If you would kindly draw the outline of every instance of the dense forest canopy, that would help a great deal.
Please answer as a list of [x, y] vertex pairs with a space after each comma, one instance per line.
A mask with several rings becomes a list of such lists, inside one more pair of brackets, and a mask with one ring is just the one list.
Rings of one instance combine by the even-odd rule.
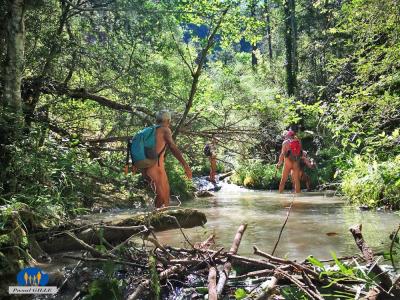
[[[95, 198], [105, 192], [97, 181], [113, 183], [116, 189], [124, 186], [122, 174], [127, 139], [140, 129], [154, 122], [154, 114], [161, 109], [172, 110], [174, 136], [196, 172], [201, 173], [206, 168], [202, 148], [205, 141], [215, 134], [225, 169], [234, 167], [245, 172], [237, 180], [241, 183], [250, 171], [253, 177], [252, 184], [257, 185], [256, 176], [268, 177], [265, 165], [272, 166], [276, 161], [283, 130], [291, 127], [297, 129], [305, 147], [321, 166], [313, 178], [316, 185], [327, 186], [337, 182], [351, 200], [397, 205], [399, 188], [398, 164], [400, 136], [399, 9], [398, 1], [356, 0], [351, 1], [333, 0], [231, 0], [227, 1], [209, 0], [187, 1], [116, 0], [110, 1], [54, 0], [48, 1], [8, 0], [1, 2], [1, 60], [3, 68], [1, 79], [1, 190], [3, 203], [38, 203], [44, 201], [65, 211], [81, 207], [80, 203], [92, 204]], [[375, 196], [360, 195], [359, 176], [366, 176], [364, 182]], [[171, 171], [179, 182], [183, 181], [181, 169], [171, 161]]]

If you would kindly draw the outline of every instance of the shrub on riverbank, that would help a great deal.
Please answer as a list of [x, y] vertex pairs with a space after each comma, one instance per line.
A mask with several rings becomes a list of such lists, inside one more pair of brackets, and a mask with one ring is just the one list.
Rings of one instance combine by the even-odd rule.
[[376, 161], [375, 159], [361, 156], [356, 156], [353, 161], [353, 167], [345, 171], [341, 187], [344, 194], [349, 200], [352, 203], [359, 205], [367, 205], [371, 207], [376, 207], [386, 205], [396, 209], [400, 209], [400, 154], [397, 157], [383, 162]]
[[[197, 164], [191, 165], [193, 176], [208, 176], [210, 172], [210, 163], [208, 157], [204, 157], [206, 158], [201, 159]], [[227, 168], [223, 162], [219, 161], [217, 161], [217, 168], [216, 170], [217, 174], [226, 172]]]
[[235, 173], [232, 177], [233, 183], [250, 188], [261, 189], [276, 189], [279, 187], [280, 175], [280, 171], [276, 171], [275, 165], [271, 164], [266, 164], [261, 161], [257, 160], [251, 160], [242, 164], [236, 169]]

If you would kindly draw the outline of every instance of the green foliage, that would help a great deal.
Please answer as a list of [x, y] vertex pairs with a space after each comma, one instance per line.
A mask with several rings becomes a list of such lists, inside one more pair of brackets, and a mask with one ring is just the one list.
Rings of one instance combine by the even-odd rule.
[[325, 118], [327, 127], [331, 130], [336, 143], [340, 144], [344, 154], [351, 156], [359, 154], [376, 157], [377, 161], [384, 161], [399, 155], [400, 149], [398, 145], [399, 128], [398, 124], [400, 107], [399, 87], [400, 77], [398, 76], [400, 47], [398, 11], [392, 8], [397, 3], [391, 0], [383, 2], [369, 0], [365, 1], [348, 1], [342, 7], [339, 25], [333, 28], [332, 35], [335, 39], [335, 46], [343, 50], [331, 57], [329, 69], [332, 75], [332, 81], [337, 79], [335, 99], [327, 107]]
[[310, 264], [319, 269], [320, 278], [327, 277], [331, 278], [331, 284], [321, 287], [321, 294], [328, 299], [353, 299], [354, 295], [339, 291], [332, 291], [331, 287], [333, 283], [338, 283], [345, 282], [350, 280], [362, 281], [365, 285], [368, 290], [374, 283], [374, 278], [369, 277], [369, 275], [356, 263], [350, 264], [346, 264], [340, 261], [337, 257], [336, 253], [330, 252], [333, 259], [333, 264], [330, 266], [325, 265], [317, 259], [312, 256], [308, 256], [307, 260]]
[[275, 165], [270, 164], [266, 164], [261, 161], [257, 160], [251, 160], [253, 161], [248, 161], [235, 170], [235, 173], [232, 178], [233, 183], [244, 186], [249, 188], [264, 189], [276, 189], [279, 185], [280, 178], [280, 174], [278, 170], [276, 170]]
[[36, 140], [38, 132], [32, 131], [30, 137], [25, 140], [23, 145], [15, 146], [14, 151], [15, 154], [11, 171], [17, 179], [18, 184], [16, 193], [7, 200], [2, 200], [10, 204], [19, 202], [28, 204], [39, 215], [47, 217], [51, 216], [56, 217], [52, 220], [59, 220], [63, 218], [67, 215], [72, 215], [83, 212], [82, 207], [91, 207], [94, 201], [96, 194], [100, 192], [100, 187], [96, 179], [107, 175], [107, 171], [100, 168], [98, 164], [92, 160], [84, 149], [71, 145], [71, 141], [67, 142], [63, 145], [59, 145], [55, 140], [46, 140], [40, 145]]
[[234, 295], [236, 300], [246, 299], [245, 298], [247, 297], [247, 293], [243, 288], [239, 288], [238, 290], [237, 288]]
[[90, 283], [88, 291], [89, 291], [89, 295], [86, 296], [82, 299], [89, 300], [119, 300], [123, 299], [123, 295], [120, 286], [120, 282], [116, 279], [97, 279]]
[[356, 156], [353, 161], [352, 168], [346, 171], [343, 176], [342, 189], [344, 195], [348, 198], [350, 202], [359, 205], [367, 205], [373, 207], [385, 205], [398, 209], [400, 205], [400, 154], [397, 157], [381, 162], [372, 157], [362, 156]]
[[192, 181], [188, 180], [180, 163], [170, 154], [168, 154], [165, 163], [165, 167], [167, 174], [170, 186], [171, 196], [178, 196], [180, 200], [188, 200], [193, 198], [195, 189]]
[[[388, 251], [384, 253], [384, 258], [388, 260], [390, 259], [394, 265], [394, 268], [398, 268], [396, 269], [398, 270], [400, 259], [400, 240], [399, 233], [396, 230], [392, 232], [389, 237], [391, 241], [391, 245], [388, 250]], [[397, 232], [397, 236], [396, 233]]]
[[[208, 176], [210, 172], [210, 164], [209, 159], [205, 157], [205, 158], [199, 161], [196, 162], [199, 164], [195, 165], [192, 165], [191, 168], [194, 176]], [[227, 167], [223, 162], [217, 161], [217, 167], [216, 172], [218, 173], [222, 173], [226, 171]]]
[[294, 286], [285, 286], [281, 289], [281, 293], [285, 300], [307, 300], [308, 298], [304, 293], [303, 291]]

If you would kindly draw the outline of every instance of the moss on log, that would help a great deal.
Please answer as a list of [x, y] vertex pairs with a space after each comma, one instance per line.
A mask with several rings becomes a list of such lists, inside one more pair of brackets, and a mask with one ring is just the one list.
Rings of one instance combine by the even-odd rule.
[[113, 222], [111, 222], [111, 225], [118, 226], [137, 226], [141, 225], [152, 226], [155, 231], [159, 231], [178, 228], [176, 221], [172, 217], [176, 217], [179, 223], [182, 228], [190, 228], [204, 225], [207, 221], [205, 214], [197, 210], [189, 209], [179, 209], [170, 211], [156, 212], [149, 214], [144, 214], [135, 216], [131, 216], [124, 219]]
[[[108, 242], [113, 244], [121, 242], [144, 229], [140, 226], [152, 227], [156, 231], [160, 231], [179, 228], [176, 219], [182, 228], [190, 228], [204, 225], [207, 221], [205, 214], [199, 211], [191, 209], [180, 209], [177, 210], [139, 214], [121, 218], [115, 221], [104, 223], [104, 226], [94, 226], [81, 231], [75, 232], [76, 237], [88, 244], [100, 244], [100, 237], [102, 237]], [[82, 246], [75, 240], [66, 234], [62, 234], [52, 238], [48, 238], [39, 242], [41, 248], [48, 253], [67, 251], [81, 250]]]

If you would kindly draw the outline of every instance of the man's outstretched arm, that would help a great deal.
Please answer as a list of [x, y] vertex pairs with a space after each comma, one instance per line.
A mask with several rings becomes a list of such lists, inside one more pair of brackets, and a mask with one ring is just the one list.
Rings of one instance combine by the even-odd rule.
[[178, 148], [173, 140], [172, 133], [170, 129], [166, 128], [164, 132], [164, 137], [167, 144], [172, 153], [176, 158], [182, 165], [185, 171], [187, 177], [190, 179], [192, 178], [192, 172], [189, 166], [183, 156], [181, 152]]
[[285, 142], [282, 146], [281, 152], [279, 158], [278, 162], [276, 166], [278, 168], [283, 164], [286, 151], [286, 146]]

